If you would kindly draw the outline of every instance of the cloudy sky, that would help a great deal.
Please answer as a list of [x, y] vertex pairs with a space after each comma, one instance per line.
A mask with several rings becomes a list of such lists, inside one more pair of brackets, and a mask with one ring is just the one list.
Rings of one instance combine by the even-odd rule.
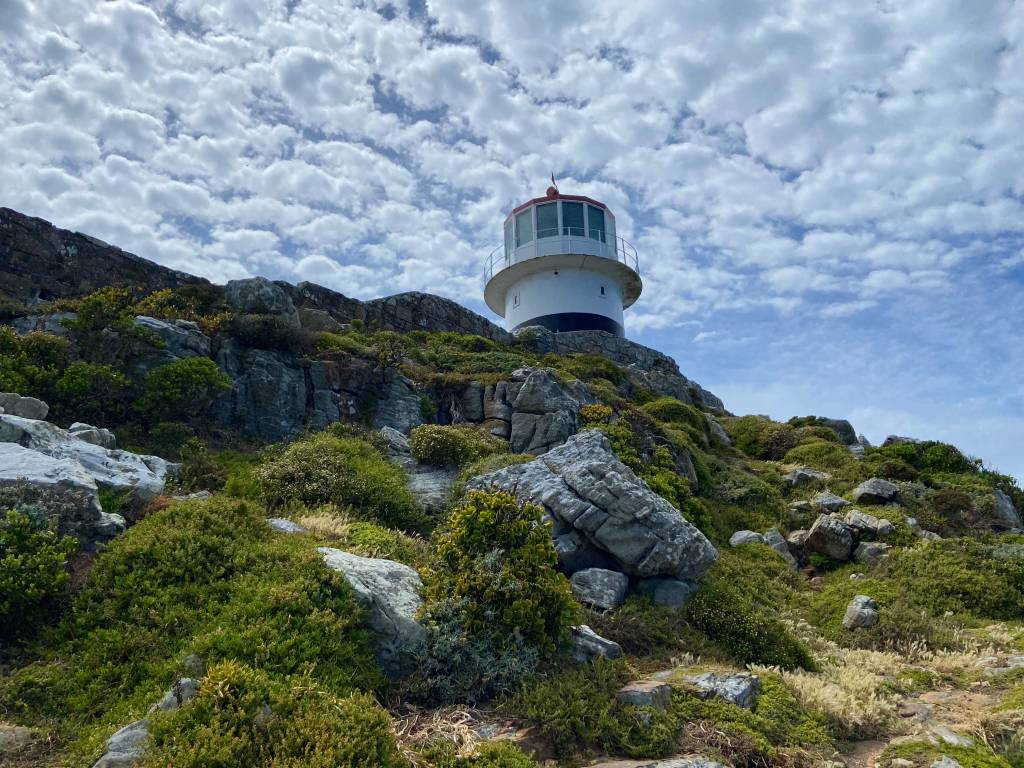
[[151, 259], [220, 281], [253, 274], [318, 282], [361, 299], [414, 289], [444, 294], [482, 312], [480, 262], [499, 239], [503, 214], [515, 203], [542, 193], [553, 170], [563, 191], [596, 196], [616, 212], [619, 231], [639, 248], [645, 292], [626, 318], [629, 336], [674, 355], [685, 373], [722, 396], [731, 410], [783, 417], [811, 413], [847, 417], [874, 442], [891, 433], [951, 440], [1001, 470], [1024, 477], [1024, 4], [1010, 0], [558, 0], [395, 0], [264, 0], [109, 2], [0, 0], [0, 203], [104, 239]]

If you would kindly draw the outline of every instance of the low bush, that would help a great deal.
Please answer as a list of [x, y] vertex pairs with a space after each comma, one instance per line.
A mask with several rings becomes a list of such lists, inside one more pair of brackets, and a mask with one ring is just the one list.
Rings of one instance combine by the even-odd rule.
[[47, 604], [62, 595], [67, 582], [66, 559], [76, 548], [76, 541], [70, 537], [59, 537], [49, 529], [44, 521], [15, 510], [7, 510], [0, 519], [0, 636], [24, 629]]
[[661, 397], [643, 405], [642, 408], [654, 418], [660, 422], [667, 423], [675, 423], [687, 425], [703, 433], [707, 431], [707, 417], [693, 406], [685, 404], [673, 397]]
[[0, 680], [0, 708], [23, 723], [57, 728], [62, 738], [73, 739], [74, 764], [92, 764], [106, 736], [157, 700], [174, 676], [178, 658], [196, 652], [211, 666], [231, 659], [283, 680], [295, 675], [338, 696], [381, 686], [383, 677], [375, 663], [371, 635], [363, 622], [363, 613], [344, 576], [327, 568], [306, 537], [283, 537], [267, 527], [262, 507], [214, 496], [211, 500], [177, 503], [147, 516], [118, 538], [96, 559], [87, 585], [75, 598], [62, 623], [42, 637], [33, 663]]
[[208, 284], [198, 283], [155, 291], [134, 304], [132, 308], [133, 314], [169, 320], [180, 319], [196, 322], [204, 333], [211, 336], [223, 329], [231, 320], [233, 316], [229, 306], [225, 300], [222, 287]]
[[391, 464], [378, 449], [367, 441], [354, 437], [340, 437], [327, 431], [292, 443], [276, 455], [272, 455], [255, 470], [255, 478], [264, 500], [272, 509], [293, 503], [312, 508], [324, 504], [331, 504], [350, 509], [354, 515], [386, 526], [421, 532], [429, 530], [430, 520], [418, 507], [408, 487], [406, 475], [401, 469]]
[[471, 756], [461, 756], [457, 754], [454, 745], [436, 746], [423, 751], [423, 757], [432, 768], [536, 768], [537, 764], [533, 759], [525, 755], [513, 743], [506, 741], [496, 741], [482, 743]]
[[789, 669], [797, 668], [814, 669], [816, 665], [808, 650], [777, 617], [780, 608], [785, 606], [791, 593], [794, 576], [780, 556], [770, 552], [762, 546], [722, 552], [720, 559], [707, 574], [699, 588], [684, 609], [687, 621], [741, 665], [755, 663]]
[[542, 364], [558, 369], [570, 377], [585, 381], [596, 379], [603, 379], [615, 385], [622, 384], [626, 377], [625, 370], [601, 354], [579, 353], [562, 356], [549, 354], [542, 360]]
[[816, 439], [790, 449], [785, 455], [783, 460], [788, 463], [805, 465], [819, 470], [832, 471], [838, 470], [855, 462], [854, 458], [848, 448], [836, 442]]
[[889, 744], [878, 759], [878, 764], [889, 764], [896, 759], [908, 760], [915, 768], [926, 768], [945, 757], [955, 761], [964, 768], [1017, 768], [983, 742], [970, 747], [949, 745], [944, 743], [938, 746], [923, 740], [921, 741], [902, 741]]
[[171, 362], [154, 369], [146, 377], [142, 395], [136, 403], [136, 409], [152, 422], [180, 420], [183, 415], [194, 422], [200, 423], [218, 394], [230, 388], [232, 380], [219, 369], [214, 361], [205, 357], [190, 357]]
[[580, 415], [581, 423], [585, 426], [597, 426], [609, 422], [614, 412], [612, 408], [606, 405], [597, 403], [584, 405], [580, 409]]
[[410, 434], [410, 449], [413, 456], [420, 461], [437, 466], [460, 466], [492, 454], [508, 452], [509, 448], [506, 441], [489, 433], [485, 429], [472, 425], [439, 425], [425, 424], [414, 428]]
[[226, 325], [225, 331], [244, 347], [283, 352], [294, 355], [306, 354], [317, 348], [318, 340], [316, 334], [306, 331], [276, 315], [249, 314], [233, 317]]
[[315, 509], [298, 508], [285, 510], [287, 517], [302, 525], [316, 536], [361, 556], [393, 560], [416, 567], [426, 563], [426, 544], [423, 540], [371, 522], [355, 520], [351, 514], [332, 505], [324, 505]]
[[683, 651], [705, 658], [729, 658], [719, 648], [690, 625], [682, 611], [659, 605], [644, 596], [633, 595], [629, 597], [623, 605], [610, 611], [593, 611], [586, 616], [585, 622], [601, 636], [618, 643], [628, 656], [663, 658], [667, 660]]
[[122, 372], [109, 365], [77, 361], [67, 367], [56, 382], [56, 398], [50, 403], [54, 419], [66, 423], [80, 421], [102, 426], [121, 423], [129, 413], [135, 387]]
[[433, 562], [424, 579], [427, 618], [431, 615], [431, 605], [463, 600], [469, 601], [464, 610], [466, 628], [474, 635], [489, 634], [499, 639], [517, 635], [546, 654], [555, 651], [567, 641], [570, 628], [579, 611], [566, 578], [555, 570], [557, 559], [548, 523], [542, 522], [543, 509], [537, 505], [519, 502], [510, 494], [500, 491], [470, 491], [452, 512], [445, 526], [433, 543]]
[[800, 441], [800, 436], [793, 426], [772, 421], [761, 416], [745, 416], [737, 418], [723, 419], [722, 424], [734, 442], [735, 447], [751, 458], [774, 460], [781, 460], [787, 452], [796, 447]]
[[195, 699], [172, 713], [152, 717], [152, 738], [139, 767], [174, 765], [183, 768], [206, 768], [212, 765], [326, 768], [407, 768], [408, 762], [402, 757], [388, 715], [369, 694], [356, 693], [340, 698], [306, 680], [281, 681], [242, 663], [228, 661], [212, 665]]

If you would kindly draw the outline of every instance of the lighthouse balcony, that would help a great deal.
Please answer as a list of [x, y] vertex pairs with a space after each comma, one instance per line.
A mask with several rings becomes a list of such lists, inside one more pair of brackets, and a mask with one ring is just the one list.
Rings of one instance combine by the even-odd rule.
[[626, 240], [611, 233], [599, 232], [586, 233], [583, 229], [564, 228], [560, 230], [538, 231], [537, 237], [517, 247], [504, 244], [497, 247], [490, 253], [485, 262], [484, 277], [485, 283], [489, 283], [498, 273], [530, 260], [549, 256], [572, 255], [597, 257], [617, 261], [639, 275], [638, 255], [635, 247]]

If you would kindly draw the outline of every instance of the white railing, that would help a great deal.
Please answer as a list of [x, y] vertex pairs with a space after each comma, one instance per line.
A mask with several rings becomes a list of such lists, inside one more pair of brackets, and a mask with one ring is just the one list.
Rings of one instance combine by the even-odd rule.
[[506, 256], [504, 243], [498, 246], [485, 259], [484, 275], [485, 283], [489, 282], [496, 274], [518, 263], [535, 258], [564, 253], [590, 255], [617, 260], [639, 274], [638, 256], [636, 248], [629, 242], [618, 236], [614, 236], [614, 248], [605, 238], [605, 233], [597, 230], [593, 232], [594, 237], [586, 237], [582, 229], [566, 228], [561, 235], [555, 230], [551, 230], [551, 234], [546, 234], [547, 230], [541, 230], [541, 236], [513, 250]]

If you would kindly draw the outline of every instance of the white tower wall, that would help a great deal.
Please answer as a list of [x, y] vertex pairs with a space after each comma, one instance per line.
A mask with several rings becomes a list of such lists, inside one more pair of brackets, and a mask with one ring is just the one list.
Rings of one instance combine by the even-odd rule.
[[510, 286], [505, 297], [505, 316], [507, 328], [514, 329], [527, 325], [545, 324], [547, 318], [559, 315], [559, 325], [564, 328], [576, 315], [580, 324], [593, 328], [596, 316], [607, 319], [621, 335], [623, 327], [623, 301], [620, 286], [612, 276], [579, 268], [562, 268], [546, 270], [526, 275]]

